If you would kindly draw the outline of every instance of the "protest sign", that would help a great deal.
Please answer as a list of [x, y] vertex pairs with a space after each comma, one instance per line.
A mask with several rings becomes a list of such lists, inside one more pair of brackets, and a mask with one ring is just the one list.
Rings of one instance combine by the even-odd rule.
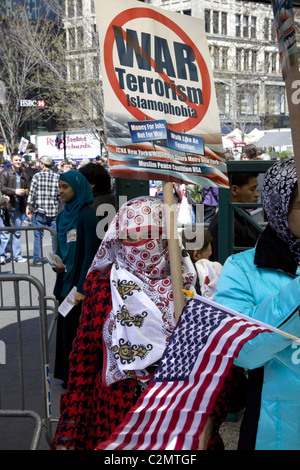
[[[96, 0], [95, 5], [99, 31], [104, 99], [105, 117], [107, 133], [110, 172], [115, 177], [141, 179], [149, 179], [190, 184], [198, 184], [228, 187], [227, 169], [224, 157], [218, 111], [207, 43], [203, 20], [156, 8], [140, 2], [116, 0], [107, 8], [107, 3], [103, 0]], [[190, 134], [199, 139], [197, 151], [193, 151], [193, 146], [182, 137]], [[173, 132], [173, 136], [165, 135], [162, 129]], [[161, 125], [161, 120], [165, 121], [166, 127], [155, 127]]]

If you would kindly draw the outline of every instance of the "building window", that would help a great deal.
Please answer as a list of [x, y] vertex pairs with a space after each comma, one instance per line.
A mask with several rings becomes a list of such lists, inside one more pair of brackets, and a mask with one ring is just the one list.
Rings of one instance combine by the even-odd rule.
[[256, 30], [257, 32], [256, 23], [256, 17], [253, 17], [252, 15], [251, 20], [251, 38], [254, 39], [256, 38]]
[[276, 73], [277, 71], [278, 58], [278, 54], [277, 52], [273, 52], [272, 55], [272, 72]]
[[73, 27], [68, 29], [68, 42], [69, 50], [74, 50], [76, 47], [75, 30], [75, 28]]
[[97, 80], [99, 77], [99, 62], [98, 57], [93, 57], [93, 63], [92, 61], [93, 67], [93, 78]]
[[250, 51], [248, 50], [244, 50], [244, 55], [243, 59], [244, 67], [244, 71], [249, 71], [251, 70], [250, 65]]
[[219, 34], [219, 12], [217, 11], [213, 11], [213, 33], [215, 34]]
[[256, 72], [257, 70], [257, 51], [251, 50], [252, 49], [247, 49], [237, 48], [236, 51], [236, 70], [239, 72]]
[[275, 36], [274, 25], [274, 21], [269, 18], [265, 18], [264, 21], [264, 35], [267, 40], [273, 42]]
[[224, 70], [228, 70], [228, 48], [224, 47], [222, 49], [222, 69]]
[[215, 69], [219, 69], [220, 67], [220, 48], [215, 46], [214, 49], [213, 57], [214, 67]]
[[266, 112], [271, 115], [276, 115], [285, 114], [285, 87], [281, 86], [277, 86], [267, 85], [265, 87], [265, 96], [266, 108]]
[[93, 25], [92, 26], [92, 47], [97, 47], [99, 43], [99, 38], [97, 29], [97, 25], [95, 24]]
[[67, 15], [69, 18], [73, 18], [75, 14], [74, 7], [74, 0], [68, 0], [67, 13]]
[[258, 90], [257, 86], [245, 87], [241, 86], [239, 92], [239, 101], [238, 105], [240, 112], [240, 114], [245, 115], [251, 115], [253, 116], [258, 114]]
[[210, 33], [210, 29], [211, 15], [211, 11], [209, 10], [205, 10], [205, 31], [206, 33]]
[[251, 66], [252, 72], [257, 72], [257, 51], [252, 51], [251, 56]]
[[84, 32], [83, 27], [77, 27], [77, 49], [82, 49], [84, 46]]
[[236, 37], [240, 37], [241, 35], [241, 16], [240, 14], [236, 14], [235, 17], [235, 23]]
[[226, 12], [222, 12], [221, 15], [221, 33], [223, 36], [227, 36], [227, 14]]
[[77, 16], [82, 16], [83, 14], [83, 9], [82, 0], [77, 0], [76, 7], [76, 12]]
[[243, 19], [243, 37], [247, 38], [248, 37], [249, 23], [249, 18], [248, 16], [244, 16]]
[[264, 51], [264, 55], [265, 73], [267, 74], [271, 73], [275, 73], [277, 70], [277, 60], [278, 56], [277, 52]]
[[68, 29], [68, 50], [72, 50], [81, 49], [84, 47], [84, 31], [83, 27], [80, 26], [76, 28], [72, 27]]
[[241, 70], [242, 72], [242, 49], [236, 49], [236, 70], [240, 72]]
[[216, 97], [218, 105], [219, 112], [222, 117], [223, 115], [223, 119], [226, 119], [226, 116], [229, 116], [230, 112], [230, 90], [231, 90], [230, 86], [223, 83], [217, 82], [215, 85], [216, 93]]
[[266, 39], [268, 39], [269, 41], [270, 35], [270, 20], [269, 18], [265, 18], [264, 21], [264, 32]]
[[70, 81], [76, 81], [77, 77], [76, 76], [76, 65], [74, 61], [69, 61], [69, 77]]
[[224, 47], [213, 46], [210, 50], [210, 54], [211, 56], [214, 69], [224, 70], [228, 71], [228, 48]]
[[85, 59], [82, 58], [78, 59], [78, 80], [81, 81], [85, 80], [86, 76], [85, 75], [85, 71], [84, 60]]

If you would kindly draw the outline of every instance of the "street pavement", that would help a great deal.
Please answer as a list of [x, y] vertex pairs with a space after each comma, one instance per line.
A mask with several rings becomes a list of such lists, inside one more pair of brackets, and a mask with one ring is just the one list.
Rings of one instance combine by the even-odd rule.
[[[33, 411], [44, 420], [47, 415], [46, 410], [51, 408], [51, 432], [53, 437], [59, 416], [59, 404], [61, 395], [63, 391], [60, 380], [53, 378], [53, 370], [55, 355], [55, 328], [48, 345], [49, 356], [50, 382], [49, 390], [44, 391], [43, 372], [45, 366], [42, 356], [42, 350], [38, 302], [38, 295], [36, 289], [29, 290], [30, 283], [27, 278], [20, 285], [20, 305], [27, 308], [20, 312], [21, 318], [21, 330], [17, 329], [17, 316], [14, 307], [16, 294], [13, 283], [3, 280], [0, 294], [2, 307], [0, 311], [0, 345], [5, 345], [6, 358], [4, 362], [0, 352], [0, 410], [19, 410], [23, 409]], [[37, 421], [31, 417], [0, 416], [0, 450], [27, 450], [31, 448]], [[28, 276], [28, 274], [39, 280], [44, 287], [47, 298], [52, 296], [56, 275], [47, 262], [43, 268], [37, 267], [29, 267], [29, 263], [32, 259], [33, 239], [33, 232], [28, 230], [22, 234], [22, 254], [28, 262], [14, 265], [10, 262], [0, 268], [0, 274], [4, 275], [14, 273]], [[240, 421], [225, 422], [220, 430], [227, 450], [236, 450]], [[43, 426], [42, 434], [37, 440], [37, 450], [49, 450], [49, 443], [46, 434], [46, 427]], [[50, 233], [46, 231], [43, 244], [44, 254], [51, 249], [51, 242]], [[25, 399], [23, 404], [20, 385], [22, 379], [20, 373], [22, 361], [23, 362]], [[47, 314], [48, 326], [52, 323], [54, 315], [50, 298]], [[20, 354], [20, 342], [22, 346], [22, 354]], [[5, 311], [4, 307], [10, 309]]]

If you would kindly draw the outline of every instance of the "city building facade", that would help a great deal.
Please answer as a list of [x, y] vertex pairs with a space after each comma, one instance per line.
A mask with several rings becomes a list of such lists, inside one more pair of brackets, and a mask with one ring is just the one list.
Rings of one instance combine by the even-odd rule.
[[[282, 77], [271, 2], [261, 2], [237, 0], [147, 0], [143, 2], [154, 6], [203, 19], [209, 47], [222, 131], [224, 135], [238, 127], [242, 133], [248, 133], [254, 128], [267, 129], [289, 127], [289, 118], [284, 83]], [[65, 30], [66, 59], [65, 64], [67, 80], [71, 83], [86, 85], [90, 80], [93, 84], [82, 107], [97, 124], [99, 131], [103, 135], [102, 124], [103, 108], [99, 43], [94, 0], [56, 0], [61, 7], [59, 14], [59, 23]], [[32, 20], [37, 15], [42, 15], [40, 0], [18, 0], [27, 3]], [[78, 129], [78, 110], [73, 109], [73, 122], [68, 121], [68, 129]], [[35, 133], [34, 127], [42, 126], [39, 122], [27, 122], [24, 135]], [[55, 122], [49, 121], [40, 130], [56, 132]], [[7, 0], [1, 3], [7, 8], [17, 0]], [[296, 23], [299, 8], [294, 8]], [[81, 122], [81, 128], [85, 127]]]

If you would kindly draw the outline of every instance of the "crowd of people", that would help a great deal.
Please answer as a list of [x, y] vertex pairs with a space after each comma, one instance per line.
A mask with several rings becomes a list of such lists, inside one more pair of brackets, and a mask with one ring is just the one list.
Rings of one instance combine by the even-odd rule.
[[[57, 273], [57, 279], [54, 289], [54, 293], [60, 305], [75, 285], [75, 306], [67, 317], [58, 316], [56, 346], [56, 358], [54, 376], [62, 380], [65, 385], [68, 379], [68, 359], [78, 325], [82, 302], [84, 298], [83, 284], [89, 267], [98, 248], [100, 240], [97, 235], [96, 228], [100, 218], [97, 214], [98, 204], [105, 202], [115, 205], [111, 179], [109, 172], [99, 160], [92, 161], [89, 159], [82, 161], [77, 170], [70, 161], [62, 161], [58, 169], [50, 156], [41, 157], [38, 168], [34, 165], [23, 166], [22, 155], [13, 154], [9, 165], [0, 172], [1, 187], [3, 192], [0, 201], [4, 210], [1, 216], [2, 227], [13, 226], [20, 227], [25, 217], [32, 226], [42, 230], [34, 230], [33, 253], [33, 259], [28, 263], [34, 267], [41, 267], [44, 262], [42, 248], [42, 244], [44, 232], [43, 227], [49, 227], [52, 231], [52, 251], [61, 257], [61, 265], [54, 269]], [[21, 230], [13, 231], [11, 248], [9, 244], [10, 232], [3, 229], [0, 233], [1, 256], [0, 263], [5, 265], [8, 249], [16, 263], [28, 261], [21, 256]], [[55, 235], [57, 239], [57, 249], [55, 245]]]
[[[158, 195], [139, 196], [122, 205], [109, 225], [103, 238], [99, 240], [96, 229], [98, 223], [97, 208], [100, 203], [115, 203], [109, 171], [102, 165], [86, 161], [75, 170], [69, 162], [64, 162], [58, 172], [49, 157], [42, 157], [37, 171], [25, 171], [20, 155], [12, 155], [10, 167], [0, 172], [0, 203], [16, 225], [25, 214], [35, 227], [50, 226], [57, 234], [57, 254], [62, 262], [54, 268], [57, 274], [54, 293], [60, 304], [73, 292], [74, 306], [67, 316], [58, 316], [54, 376], [62, 381], [61, 414], [51, 446], [53, 450], [94, 450], [110, 437], [147, 386], [161, 358], [176, 325], [168, 244], [165, 234], [166, 223], [162, 197]], [[234, 217], [234, 244], [243, 248], [228, 258], [222, 266], [218, 261], [218, 204], [214, 202], [206, 213], [206, 227], [203, 238], [195, 236], [193, 249], [189, 248], [190, 237], [183, 227], [179, 240], [183, 287], [256, 319], [299, 337], [300, 333], [299, 313], [300, 201], [294, 157], [274, 162], [264, 177], [263, 189], [259, 191], [258, 173], [235, 173], [230, 182], [231, 202], [255, 204], [260, 196], [267, 222], [266, 227], [259, 231], [238, 214]], [[214, 409], [198, 442], [198, 450], [224, 450], [219, 428], [230, 412], [244, 411], [240, 433], [239, 450], [267, 449], [299, 449], [300, 426], [297, 418], [299, 405], [297, 384], [300, 379], [295, 352], [298, 346], [290, 339], [274, 333], [263, 333], [243, 345], [215, 402]], [[199, 187], [193, 195], [174, 184], [175, 201], [178, 207], [191, 196], [190, 206], [207, 200], [207, 187]], [[34, 238], [33, 266], [41, 266], [41, 234]], [[21, 262], [20, 235], [16, 233], [11, 249], [17, 262]], [[5, 235], [2, 249], [2, 234], [0, 257], [6, 258]], [[194, 233], [198, 229], [194, 219], [192, 225]], [[245, 148], [245, 155], [254, 149]], [[218, 202], [218, 194], [214, 194], [214, 201]]]
[[265, 151], [261, 149], [258, 149], [255, 144], [247, 144], [245, 145], [240, 147], [236, 147], [232, 150], [230, 149], [226, 149], [226, 157], [230, 160], [244, 161], [245, 160], [270, 160], [272, 159], [270, 154]]

